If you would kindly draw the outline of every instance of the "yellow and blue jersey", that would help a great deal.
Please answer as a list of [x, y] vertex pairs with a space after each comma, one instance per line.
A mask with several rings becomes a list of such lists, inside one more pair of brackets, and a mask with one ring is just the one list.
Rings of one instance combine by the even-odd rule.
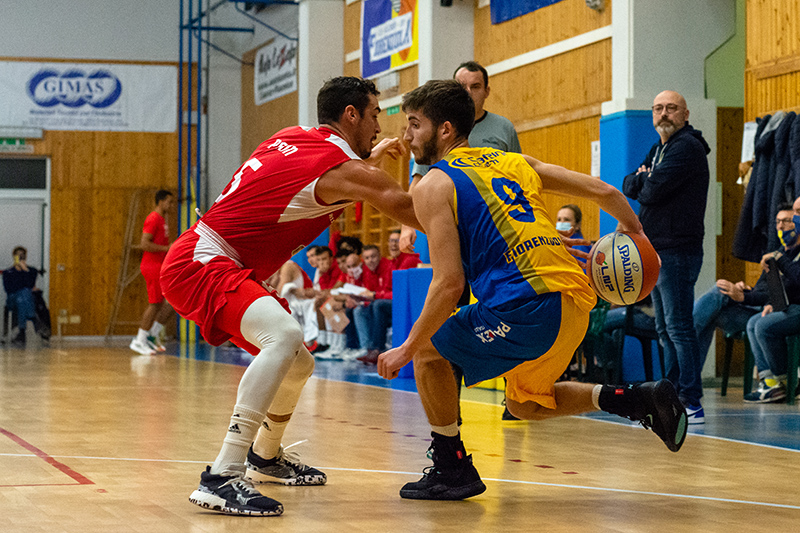
[[542, 184], [540, 177], [521, 155], [490, 148], [457, 148], [434, 166], [447, 174], [455, 185], [454, 210], [460, 239], [462, 264], [467, 278], [478, 301], [491, 308], [508, 310], [524, 304], [541, 295], [558, 292], [570, 295], [579, 306], [588, 310], [595, 304], [595, 297], [588, 280], [574, 259], [566, 250], [541, 198]]

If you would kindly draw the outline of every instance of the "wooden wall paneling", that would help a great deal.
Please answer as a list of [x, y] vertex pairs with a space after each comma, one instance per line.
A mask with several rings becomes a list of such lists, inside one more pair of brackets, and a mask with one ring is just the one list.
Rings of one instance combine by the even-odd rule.
[[[101, 335], [105, 330], [116, 286], [128, 211], [128, 200], [133, 190], [148, 189], [135, 223], [137, 239], [145, 217], [153, 208], [152, 194], [159, 188], [174, 190], [177, 171], [177, 141], [175, 133], [47, 131], [42, 140], [33, 141], [36, 154], [51, 157], [51, 216], [50, 307], [55, 316], [62, 308], [81, 317], [81, 323], [68, 325], [64, 333], [71, 335]], [[120, 315], [122, 321], [137, 321], [147, 304], [143, 280], [139, 279], [126, 291]], [[135, 333], [135, 327], [120, 327], [117, 333]], [[138, 264], [141, 252], [134, 252], [131, 260]], [[173, 234], [177, 222], [173, 218], [170, 224]], [[64, 265], [64, 271], [59, 271], [58, 264]]]
[[796, 57], [800, 54], [800, 4], [795, 0], [748, 0], [746, 4], [746, 59], [748, 67], [764, 65], [788, 57]]
[[611, 99], [611, 39], [605, 40], [509, 71], [492, 76], [490, 80], [491, 93], [485, 105], [488, 110], [507, 117], [517, 126], [524, 122], [542, 119], [556, 114], [568, 112], [594, 104], [598, 105]]
[[792, 110], [800, 112], [800, 10], [800, 4], [795, 0], [777, 0], [763, 1], [748, 0], [746, 7], [746, 61], [745, 84], [745, 120], [749, 121], [761, 116], [780, 110]]
[[343, 26], [344, 32], [344, 52], [347, 54], [361, 49], [361, 13], [362, 5], [360, 1], [345, 6]]
[[419, 86], [419, 70], [418, 65], [414, 64], [399, 71], [400, 83], [400, 95], [410, 91]]
[[[80, 217], [85, 210], [80, 207], [79, 200], [82, 192], [78, 189], [55, 188], [51, 189], [51, 211], [50, 276], [49, 306], [53, 320], [58, 316], [59, 310], [64, 309], [71, 313], [77, 302], [75, 297], [77, 285], [82, 277], [76, 275], [79, 266], [73, 258], [80, 257], [80, 248], [83, 242], [76, 238], [78, 234], [77, 228], [81, 227]], [[65, 266], [63, 271], [59, 269], [59, 265]]]
[[[741, 154], [741, 142], [743, 131], [743, 122], [744, 110], [740, 108], [717, 108], [717, 182], [721, 183], [722, 193], [722, 234], [717, 237], [717, 261], [716, 265], [717, 279], [724, 279], [736, 282], [747, 279], [746, 263], [734, 257], [731, 252], [744, 196], [744, 187], [736, 183], [738, 179], [738, 164]], [[731, 371], [734, 376], [742, 375], [744, 356], [744, 350], [741, 343], [735, 343]], [[717, 335], [716, 344], [716, 362], [717, 376], [722, 374], [725, 347], [723, 335]]]
[[773, 77], [758, 79], [755, 74], [753, 69], [748, 69], [745, 73], [745, 121], [751, 121], [758, 117], [773, 114], [778, 110], [800, 112], [800, 71]]
[[343, 71], [343, 75], [347, 76], [351, 76], [360, 77], [361, 72], [360, 69], [360, 60], [355, 60], [357, 61], [353, 61], [345, 63]]
[[490, 7], [475, 8], [475, 60], [485, 66], [540, 48], [611, 24], [612, 1], [605, 1], [606, 8], [602, 11], [598, 12], [587, 7], [584, 0], [564, 0], [557, 3], [497, 25], [491, 25]]

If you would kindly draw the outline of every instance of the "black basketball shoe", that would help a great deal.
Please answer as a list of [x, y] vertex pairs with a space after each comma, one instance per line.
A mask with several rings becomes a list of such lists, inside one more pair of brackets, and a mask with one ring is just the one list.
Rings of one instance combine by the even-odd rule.
[[281, 515], [284, 509], [281, 503], [277, 501], [262, 495], [253, 485], [250, 481], [244, 478], [243, 473], [227, 471], [220, 475], [210, 473], [210, 467], [207, 467], [205, 472], [201, 473], [201, 481], [198, 489], [193, 492], [189, 498], [192, 503], [207, 509], [227, 514], [259, 516], [274, 516]]
[[[429, 455], [433, 460], [434, 465], [424, 468], [423, 477], [418, 481], [405, 484], [400, 491], [400, 497], [408, 499], [435, 500], [462, 500], [483, 493], [486, 488], [472, 462], [472, 456], [465, 453], [461, 444], [460, 450], [442, 450], [448, 445], [438, 443], [435, 439], [429, 449]], [[455, 451], [453, 455], [446, 453]]]
[[650, 429], [657, 434], [671, 451], [676, 452], [680, 449], [686, 437], [688, 424], [686, 411], [672, 383], [665, 379], [655, 382], [649, 382], [617, 388], [605, 386], [607, 394], [601, 393], [601, 408], [606, 411], [640, 423], [645, 429]]
[[326, 474], [317, 469], [304, 464], [294, 455], [287, 451], [281, 445], [277, 457], [270, 459], [265, 459], [256, 454], [251, 444], [247, 457], [246, 464], [247, 469], [246, 478], [255, 483], [274, 483], [286, 485], [324, 485], [327, 480]]

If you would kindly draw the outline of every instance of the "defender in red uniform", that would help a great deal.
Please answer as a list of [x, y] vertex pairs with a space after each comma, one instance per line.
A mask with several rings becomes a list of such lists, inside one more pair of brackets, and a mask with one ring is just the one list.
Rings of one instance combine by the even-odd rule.
[[136, 337], [130, 342], [130, 348], [137, 353], [148, 355], [165, 351], [160, 339], [160, 335], [167, 320], [172, 312], [172, 308], [165, 300], [161, 289], [159, 276], [162, 264], [169, 248], [169, 234], [166, 216], [172, 210], [174, 203], [174, 197], [170, 191], [161, 189], [155, 195], [156, 209], [145, 218], [141, 240], [141, 247], [143, 251], [140, 269], [145, 280], [148, 296], [148, 306], [142, 316], [140, 327]]
[[302, 328], [288, 313], [286, 302], [263, 282], [294, 254], [325, 230], [352, 201], [365, 201], [402, 223], [418, 227], [410, 197], [387, 173], [365, 162], [404, 150], [398, 139], [385, 140], [371, 149], [379, 131], [377, 91], [373, 82], [352, 77], [339, 77], [326, 82], [317, 96], [319, 128], [297, 127], [285, 128], [260, 145], [238, 171], [205, 215], [178, 239], [169, 252], [160, 275], [165, 296], [181, 315], [198, 323], [206, 340], [216, 346], [229, 339], [256, 356], [241, 379], [236, 403], [223, 446], [215, 462], [202, 473], [200, 486], [189, 498], [195, 504], [224, 513], [265, 516], [282, 514], [282, 504], [259, 494], [252, 481], [298, 485], [325, 484], [326, 474], [303, 464], [283, 451], [280, 441], [304, 385], [314, 368], [314, 359], [303, 344]]

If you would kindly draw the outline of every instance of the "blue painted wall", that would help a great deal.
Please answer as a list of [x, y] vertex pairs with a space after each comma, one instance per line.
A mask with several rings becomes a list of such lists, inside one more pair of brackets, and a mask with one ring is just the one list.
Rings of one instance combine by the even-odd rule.
[[315, 269], [311, 267], [307, 260], [306, 251], [309, 246], [316, 245], [328, 246], [330, 238], [329, 230], [326, 229], [310, 244], [306, 248], [295, 254], [292, 258], [313, 280], [315, 272]]
[[[600, 121], [601, 164], [601, 179], [621, 190], [624, 177], [638, 168], [644, 159], [650, 148], [658, 139], [658, 135], [653, 127], [651, 110], [629, 110], [602, 117]], [[600, 215], [600, 237], [616, 230], [617, 222], [614, 218], [601, 210]], [[628, 200], [637, 214], [639, 210], [638, 202]]]

